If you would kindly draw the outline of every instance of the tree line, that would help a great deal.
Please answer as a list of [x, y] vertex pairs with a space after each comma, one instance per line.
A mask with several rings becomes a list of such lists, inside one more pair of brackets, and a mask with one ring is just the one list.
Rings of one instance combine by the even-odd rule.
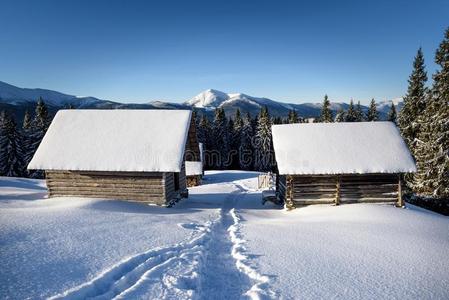
[[402, 135], [409, 148], [417, 164], [417, 172], [408, 174], [405, 179], [410, 192], [421, 197], [430, 197], [440, 199], [449, 199], [449, 28], [445, 31], [444, 38], [436, 52], [434, 60], [438, 68], [432, 77], [433, 81], [431, 87], [426, 86], [428, 80], [422, 48], [418, 49], [413, 64], [413, 71], [409, 77], [407, 93], [404, 99], [404, 105], [399, 115], [398, 124]]
[[27, 171], [27, 165], [31, 160], [51, 122], [47, 107], [42, 98], [39, 98], [33, 116], [26, 110], [23, 121], [21, 125], [16, 124], [14, 117], [7, 111], [0, 112], [0, 176], [24, 177], [37, 178], [43, 178], [43, 172], [38, 170]]

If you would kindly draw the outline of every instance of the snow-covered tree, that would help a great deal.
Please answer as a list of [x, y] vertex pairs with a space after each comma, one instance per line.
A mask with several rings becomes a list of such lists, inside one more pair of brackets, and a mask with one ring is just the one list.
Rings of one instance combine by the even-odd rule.
[[299, 116], [296, 110], [289, 110], [288, 117], [288, 123], [290, 124], [299, 123], [300, 121]]
[[[440, 67], [433, 76], [433, 84], [431, 94], [431, 101], [426, 107], [425, 115], [429, 117], [427, 132], [430, 136], [430, 148], [431, 158], [428, 162], [428, 176], [427, 180], [430, 184], [433, 197], [440, 198], [449, 198], [449, 27], [445, 33], [444, 38], [436, 52], [435, 63]], [[426, 182], [424, 185], [428, 185]]]
[[413, 63], [413, 70], [408, 80], [408, 87], [407, 92], [404, 98], [404, 103], [397, 120], [401, 134], [415, 159], [418, 171], [414, 174], [406, 174], [405, 181], [408, 187], [414, 192], [420, 194], [430, 194], [430, 185], [427, 160], [431, 159], [429, 150], [430, 135], [427, 131], [431, 130], [429, 124], [431, 117], [428, 112], [426, 114], [426, 106], [428, 95], [428, 90], [425, 85], [427, 81], [427, 74], [425, 70], [424, 56], [421, 48], [418, 50]]
[[243, 120], [243, 123], [241, 131], [241, 137], [239, 153], [239, 162], [240, 168], [244, 170], [248, 170], [252, 169], [254, 161], [253, 142], [254, 135], [251, 116], [248, 112]]
[[365, 117], [359, 100], [356, 107], [356, 122], [361, 122], [365, 120]]
[[255, 169], [261, 171], [272, 171], [272, 160], [273, 156], [272, 145], [271, 122], [267, 107], [262, 107], [259, 114], [258, 123], [255, 142]]
[[[28, 165], [42, 140], [51, 122], [51, 120], [49, 116], [48, 109], [45, 103], [42, 98], [39, 98], [35, 111], [35, 116], [31, 124], [31, 126], [28, 130], [27, 135], [25, 139], [25, 147], [26, 151], [25, 158], [26, 165]], [[29, 176], [33, 178], [43, 178], [43, 172], [39, 170], [34, 170], [29, 172]]]
[[228, 158], [230, 143], [230, 138], [229, 138], [227, 121], [224, 110], [223, 108], [217, 108], [215, 111], [215, 115], [213, 123], [213, 148], [218, 155], [218, 159], [214, 162], [214, 167], [218, 169], [222, 169], [226, 168], [229, 163], [229, 156]]
[[241, 139], [242, 130], [243, 124], [243, 120], [239, 109], [237, 109], [235, 113], [233, 122], [232, 123], [230, 119], [229, 125], [229, 129], [231, 136], [231, 142], [230, 146], [232, 157], [232, 169], [236, 169], [239, 168], [239, 154]]
[[25, 131], [26, 130], [30, 129], [32, 124], [32, 120], [28, 110], [26, 110], [24, 116], [22, 127]]
[[0, 116], [0, 176], [6, 176], [19, 177], [23, 176], [25, 168], [24, 156], [22, 146], [22, 137], [20, 132], [17, 128], [16, 124], [12, 116], [8, 112], [3, 111]]
[[210, 158], [211, 158], [209, 154], [213, 150], [213, 146], [211, 142], [211, 138], [210, 136], [212, 132], [212, 127], [206, 115], [207, 114], [203, 114], [200, 119], [197, 129], [197, 134], [198, 142], [203, 144], [203, 148], [205, 161], [204, 160], [205, 168], [214, 168], [211, 164]]
[[319, 119], [320, 122], [323, 122], [328, 123], [333, 122], [333, 117], [332, 112], [330, 108], [331, 103], [330, 102], [327, 95], [325, 95], [324, 98], [322, 106], [321, 113]]
[[392, 103], [390, 107], [390, 109], [387, 116], [387, 120], [396, 124], [397, 120], [397, 114], [396, 109], [394, 103]]
[[367, 121], [378, 121], [379, 117], [379, 115], [377, 110], [377, 106], [375, 101], [374, 98], [373, 98], [370, 103], [370, 105], [367, 114]]
[[419, 48], [413, 63], [413, 70], [408, 80], [408, 86], [407, 93], [404, 98], [404, 104], [400, 112], [398, 119], [398, 124], [402, 135], [405, 141], [413, 153], [414, 146], [416, 138], [420, 129], [420, 124], [417, 117], [422, 115], [426, 107], [426, 95], [428, 91], [425, 85], [427, 81], [427, 74], [425, 69], [424, 56], [421, 48]]
[[199, 123], [198, 124], [197, 135], [198, 141], [199, 143], [203, 143], [204, 148], [205, 147], [209, 146], [209, 141], [208, 136], [211, 130], [211, 126], [209, 121], [205, 114], [203, 114], [200, 119]]
[[348, 109], [346, 112], [345, 117], [345, 121], [348, 122], [356, 122], [357, 120], [357, 112], [354, 106], [353, 100], [351, 99]]
[[335, 122], [345, 122], [345, 117], [346, 119], [345, 112], [342, 108], [340, 108], [336, 115], [335, 120]]

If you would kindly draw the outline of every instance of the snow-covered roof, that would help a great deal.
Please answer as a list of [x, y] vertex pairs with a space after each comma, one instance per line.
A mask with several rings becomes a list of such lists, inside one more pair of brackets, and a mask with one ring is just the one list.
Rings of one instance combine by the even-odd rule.
[[203, 173], [203, 164], [202, 162], [192, 161], [186, 161], [185, 164], [186, 172], [186, 176], [202, 175]]
[[203, 143], [199, 143], [200, 157], [201, 161], [186, 161], [185, 164], [186, 172], [186, 176], [202, 175], [203, 173]]
[[190, 124], [191, 111], [186, 110], [60, 110], [56, 115], [38, 149], [28, 166], [29, 169], [66, 170], [103, 171], [136, 171], [159, 172], [179, 172], [184, 158], [184, 152]]
[[337, 174], [360, 173], [392, 173], [415, 172], [416, 168], [414, 161], [396, 126], [391, 122], [356, 122], [354, 123], [313, 123], [301, 124], [273, 125], [272, 129], [275, 154], [280, 174]]

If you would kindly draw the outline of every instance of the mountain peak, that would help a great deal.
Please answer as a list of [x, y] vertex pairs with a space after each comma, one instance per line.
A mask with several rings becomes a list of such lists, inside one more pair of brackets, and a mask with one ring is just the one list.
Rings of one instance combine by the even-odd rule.
[[223, 102], [229, 99], [230, 98], [228, 94], [214, 89], [207, 89], [194, 97], [191, 99], [185, 102], [185, 104], [195, 107], [200, 108], [215, 108], [219, 106]]

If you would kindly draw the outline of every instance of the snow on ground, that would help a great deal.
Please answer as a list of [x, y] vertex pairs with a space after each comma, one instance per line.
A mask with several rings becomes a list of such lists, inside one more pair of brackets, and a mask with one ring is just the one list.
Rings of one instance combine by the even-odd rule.
[[385, 205], [372, 205], [312, 206], [288, 212], [270, 205], [261, 206], [261, 192], [256, 190], [257, 173], [233, 171], [207, 172], [203, 186], [190, 189], [190, 197], [170, 209], [125, 202], [98, 199], [62, 198], [45, 199], [46, 191], [42, 180], [0, 178], [0, 293], [0, 298], [48, 298], [83, 299], [89, 297], [100, 299], [122, 298], [195, 299], [284, 298], [448, 298], [449, 260], [449, 219], [422, 209], [400, 209]]

